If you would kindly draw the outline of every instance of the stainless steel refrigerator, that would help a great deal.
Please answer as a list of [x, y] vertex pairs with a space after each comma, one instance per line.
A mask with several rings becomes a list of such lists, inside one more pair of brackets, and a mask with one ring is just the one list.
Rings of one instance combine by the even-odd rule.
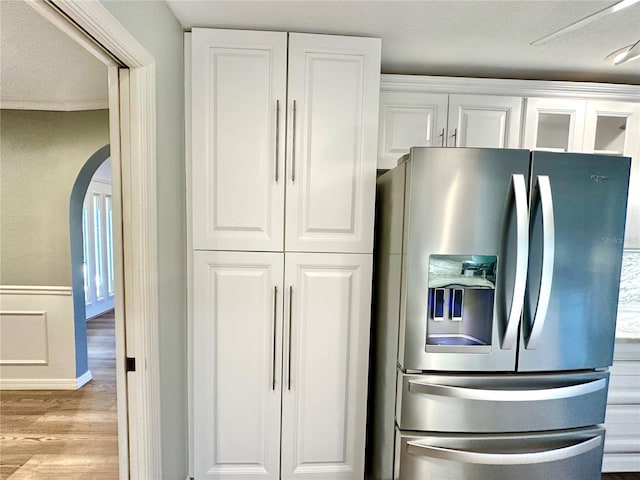
[[402, 480], [599, 479], [604, 441], [604, 421], [610, 365], [612, 361], [630, 165], [630, 158], [623, 157], [497, 149], [429, 148], [413, 148], [397, 167], [378, 177], [373, 351], [369, 411], [368, 468], [373, 478]]

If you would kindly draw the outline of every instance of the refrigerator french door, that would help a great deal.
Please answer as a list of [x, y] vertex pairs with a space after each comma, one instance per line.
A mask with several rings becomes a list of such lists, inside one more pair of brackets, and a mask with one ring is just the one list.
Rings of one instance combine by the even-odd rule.
[[477, 371], [545, 371], [591, 369], [611, 365], [629, 173], [629, 158], [498, 149], [460, 149], [414, 148], [405, 165], [404, 254], [403, 284], [407, 287], [400, 309], [401, 339], [399, 363], [406, 370]]
[[[496, 149], [413, 148], [397, 167], [378, 178], [378, 198], [376, 264], [376, 353], [372, 364], [377, 376], [373, 383], [372, 444], [374, 478], [390, 478], [393, 462], [396, 479], [466, 478], [571, 478], [569, 471], [591, 472], [578, 478], [599, 478], [603, 433], [596, 426], [604, 421], [609, 374], [606, 370], [612, 361], [630, 159], [622, 157]], [[547, 471], [541, 464], [566, 465], [547, 477], [532, 473]], [[394, 461], [390, 461], [389, 436], [396, 435]], [[519, 443], [504, 439], [507, 433], [524, 440]], [[398, 338], [397, 349], [384, 337]], [[576, 462], [587, 470], [574, 470]], [[388, 386], [395, 377], [395, 388]]]

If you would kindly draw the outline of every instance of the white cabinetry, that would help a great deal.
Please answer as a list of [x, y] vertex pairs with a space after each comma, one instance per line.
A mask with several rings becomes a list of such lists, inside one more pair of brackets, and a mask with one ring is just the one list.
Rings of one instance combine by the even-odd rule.
[[378, 168], [394, 168], [399, 158], [415, 146], [481, 147], [518, 148], [520, 140], [521, 98], [515, 97], [488, 95], [454, 95], [407, 91], [382, 91], [380, 97], [380, 123]]
[[637, 341], [617, 341], [614, 352], [614, 361], [611, 370], [605, 425], [607, 431], [605, 439], [602, 472], [635, 472], [640, 471], [640, 409], [640, 345]]
[[279, 479], [281, 394], [283, 255], [276, 253], [195, 251], [193, 262], [193, 281], [194, 383], [194, 413], [195, 479], [256, 478], [274, 480]]
[[[193, 247], [199, 249], [283, 251], [312, 251], [366, 253], [372, 252], [379, 80], [380, 40], [319, 35], [192, 29], [193, 109]], [[285, 183], [287, 191], [285, 211]]]
[[193, 246], [200, 249], [253, 250], [278, 251], [282, 249], [284, 230], [284, 132], [285, 121], [287, 33], [226, 31], [194, 29], [192, 33], [192, 173]]
[[370, 295], [372, 276], [372, 257], [368, 255], [314, 254], [285, 254], [285, 280], [287, 303], [285, 321], [285, 348], [282, 420], [282, 479], [362, 480], [364, 474], [364, 461], [370, 314]]
[[359, 480], [363, 479], [369, 337], [380, 55], [379, 39], [286, 33], [193, 29], [191, 36], [192, 159], [190, 180], [191, 296], [193, 399], [193, 473], [196, 480], [278, 479]]
[[567, 151], [580, 151], [582, 146], [586, 109], [586, 104], [584, 100], [544, 98], [528, 98], [527, 103], [523, 147], [534, 150]]
[[563, 151], [635, 156], [640, 146], [640, 103], [577, 99], [537, 98], [527, 98], [524, 146], [529, 149]]
[[528, 98], [527, 103], [524, 130], [524, 147], [530, 149], [623, 155], [633, 157], [630, 183], [625, 240], [625, 248], [640, 248], [640, 197], [637, 193], [640, 189], [640, 102], [629, 102], [585, 99], [545, 98]]
[[195, 479], [230, 479], [241, 478], [283, 479], [308, 478], [332, 480], [363, 478], [364, 458], [372, 260], [371, 255], [292, 253], [195, 251], [194, 256], [194, 403]]

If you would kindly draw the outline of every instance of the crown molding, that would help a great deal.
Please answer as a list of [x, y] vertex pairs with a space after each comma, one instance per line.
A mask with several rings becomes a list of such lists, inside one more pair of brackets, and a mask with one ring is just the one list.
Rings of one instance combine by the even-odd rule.
[[512, 96], [604, 99], [618, 101], [640, 102], [640, 85], [559, 81], [498, 79], [459, 77], [381, 74], [381, 92], [409, 92], [463, 94], [507, 95]]

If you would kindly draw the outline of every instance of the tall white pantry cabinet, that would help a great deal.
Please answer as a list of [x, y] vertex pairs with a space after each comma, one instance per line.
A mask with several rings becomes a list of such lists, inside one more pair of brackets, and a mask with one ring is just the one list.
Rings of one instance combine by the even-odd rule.
[[193, 29], [191, 35], [191, 118], [190, 233], [192, 252], [193, 402], [194, 479], [256, 479], [363, 480], [372, 269], [373, 232], [380, 65], [380, 39], [292, 33]]

